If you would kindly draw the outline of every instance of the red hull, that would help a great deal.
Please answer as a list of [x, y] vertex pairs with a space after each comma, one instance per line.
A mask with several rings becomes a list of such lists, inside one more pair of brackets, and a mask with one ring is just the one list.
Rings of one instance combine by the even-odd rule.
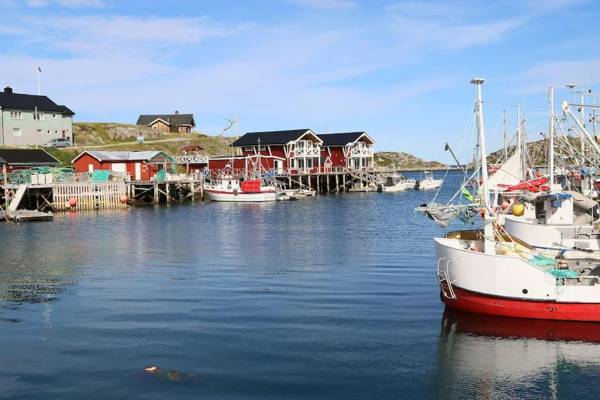
[[486, 295], [469, 291], [453, 286], [453, 287], [457, 299], [450, 299], [442, 295], [444, 303], [449, 307], [456, 309], [473, 313], [497, 316], [538, 319], [568, 321], [579, 321], [600, 322], [600, 304], [594, 303], [565, 303], [512, 299]]

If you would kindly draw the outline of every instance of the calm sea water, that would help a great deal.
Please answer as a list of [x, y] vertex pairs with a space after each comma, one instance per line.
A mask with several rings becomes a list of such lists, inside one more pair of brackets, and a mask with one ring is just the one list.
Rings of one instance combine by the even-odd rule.
[[[272, 204], [229, 204], [201, 203], [161, 208], [142, 208], [99, 214], [64, 214], [50, 223], [0, 224], [0, 398], [47, 399], [115, 398], [130, 399], [200, 398], [211, 399], [312, 399], [483, 398], [487, 399], [600, 398], [600, 345], [592, 341], [543, 340], [579, 329], [600, 335], [599, 325], [575, 326], [537, 325], [533, 333], [529, 325], [444, 314], [434, 273], [435, 259], [431, 238], [443, 231], [425, 218], [412, 212], [414, 207], [431, 198], [434, 194], [413, 191], [396, 194], [348, 194]], [[441, 197], [448, 197], [458, 184], [459, 175], [451, 175]], [[144, 367], [158, 365], [159, 374], [147, 374]]]

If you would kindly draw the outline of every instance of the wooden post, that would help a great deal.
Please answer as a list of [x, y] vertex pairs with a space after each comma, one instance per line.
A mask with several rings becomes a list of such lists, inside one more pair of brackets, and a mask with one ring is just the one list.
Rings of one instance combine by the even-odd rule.
[[317, 181], [317, 193], [320, 193], [320, 180], [321, 177], [318, 173], [316, 177]]
[[344, 172], [342, 176], [343, 180], [343, 190], [345, 193], [347, 189], [346, 186], [346, 175]]
[[192, 178], [191, 185], [191, 199], [193, 203], [195, 200], [195, 182]]
[[158, 184], [155, 180], [154, 185], [154, 189], [153, 202], [155, 205], [159, 204], [159, 191]]
[[328, 173], [326, 176], [326, 190], [328, 194], [330, 191], [330, 176]]
[[339, 193], [339, 175], [337, 172], [335, 175], [335, 179], [336, 193]]
[[166, 197], [166, 201], [168, 205], [171, 201], [170, 190], [170, 184], [167, 182], [165, 185]]
[[8, 189], [7, 184], [8, 186], [7, 177], [7, 168], [6, 164], [3, 164], [2, 168], [3, 178], [4, 197], [5, 203], [5, 208], [9, 207], [8, 206], [7, 196], [8, 194]]

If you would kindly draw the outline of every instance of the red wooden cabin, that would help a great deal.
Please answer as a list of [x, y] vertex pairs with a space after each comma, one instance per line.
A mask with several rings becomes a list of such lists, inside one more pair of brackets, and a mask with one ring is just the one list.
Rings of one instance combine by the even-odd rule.
[[371, 168], [373, 164], [373, 150], [374, 140], [365, 132], [347, 132], [343, 133], [336, 133], [322, 134], [318, 135], [323, 142], [321, 153], [322, 165], [325, 172], [330, 171], [335, 168], [347, 168], [355, 170], [367, 170]]
[[238, 149], [244, 157], [255, 159], [259, 153], [261, 156], [261, 163], [264, 169], [282, 172], [283, 171], [289, 171], [293, 173], [304, 172], [316, 172], [320, 170], [321, 160], [321, 149], [322, 141], [311, 129], [297, 129], [295, 130], [272, 131], [258, 132], [251, 132], [247, 133], [234, 142], [232, 146]]
[[170, 156], [161, 151], [85, 151], [72, 160], [73, 166], [78, 173], [89, 172], [96, 170], [109, 170], [126, 174], [133, 180], [150, 181], [159, 170], [172, 168], [174, 161]]

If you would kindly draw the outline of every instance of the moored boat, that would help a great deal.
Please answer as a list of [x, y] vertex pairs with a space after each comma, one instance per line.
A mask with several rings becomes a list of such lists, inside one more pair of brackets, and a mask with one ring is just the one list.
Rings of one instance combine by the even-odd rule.
[[387, 176], [384, 182], [381, 186], [381, 192], [400, 192], [415, 188], [416, 180], [407, 178], [402, 175], [398, 174], [392, 174], [394, 175]]
[[437, 274], [443, 301], [448, 307], [465, 311], [489, 315], [554, 320], [585, 321], [600, 321], [600, 262], [592, 259], [571, 260], [563, 257], [552, 258], [544, 256], [533, 247], [510, 235], [498, 224], [497, 216], [490, 205], [481, 94], [482, 79], [475, 79], [471, 82], [477, 85], [476, 111], [478, 134], [478, 147], [481, 193], [480, 203], [484, 224], [483, 230], [452, 232], [441, 238], [434, 238], [437, 258]]
[[209, 185], [205, 188], [205, 192], [209, 200], [219, 202], [267, 202], [276, 201], [277, 197], [277, 192], [275, 186], [262, 186], [262, 180], [256, 179], [241, 181], [237, 179], [221, 179]]
[[415, 188], [419, 190], [431, 190], [439, 188], [442, 184], [444, 180], [438, 179], [434, 179], [432, 172], [428, 171], [424, 171], [422, 179], [416, 182]]

